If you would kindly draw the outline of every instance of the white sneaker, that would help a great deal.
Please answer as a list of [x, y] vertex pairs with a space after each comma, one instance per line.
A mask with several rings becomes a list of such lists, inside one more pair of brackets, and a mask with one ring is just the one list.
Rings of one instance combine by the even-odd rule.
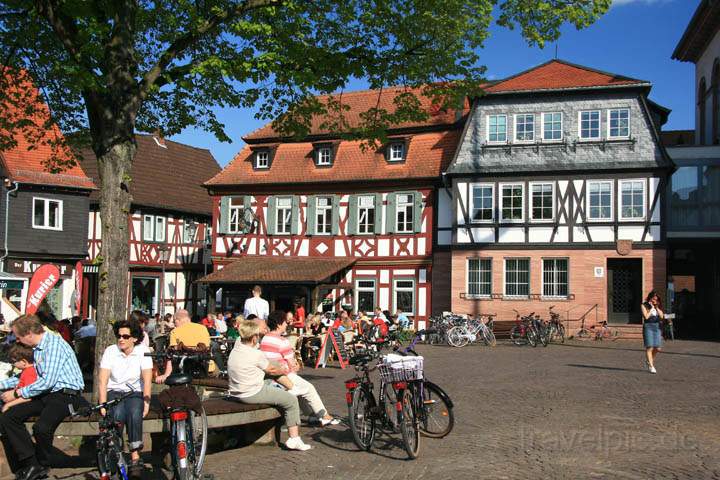
[[289, 393], [297, 397], [300, 396], [307, 394], [309, 392], [309, 388], [307, 386], [303, 386], [296, 384], [294, 384], [292, 389], [287, 390], [288, 392]]
[[649, 368], [649, 372], [653, 374], [656, 374], [657, 372], [654, 366], [650, 366]]
[[285, 444], [286, 448], [292, 450], [305, 451], [313, 448], [309, 445], [304, 443], [300, 437], [292, 437], [287, 440]]
[[320, 418], [320, 422], [323, 427], [325, 426], [332, 425], [336, 425], [340, 424], [340, 420], [336, 418], [326, 419], [324, 418]]

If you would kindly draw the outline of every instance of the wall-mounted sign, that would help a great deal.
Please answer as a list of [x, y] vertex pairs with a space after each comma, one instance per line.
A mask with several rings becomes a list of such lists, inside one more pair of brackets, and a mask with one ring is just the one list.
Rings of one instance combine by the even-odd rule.
[[[12, 273], [33, 274], [41, 267], [47, 264], [46, 262], [22, 260], [11, 260], [8, 264], [7, 272]], [[70, 277], [72, 274], [74, 265], [58, 263], [54, 264], [57, 268], [61, 277]]]
[[22, 290], [24, 282], [23, 280], [10, 280], [0, 279], [0, 289], [17, 289]]
[[600, 278], [604, 277], [604, 267], [600, 266], [601, 267], [594, 267], [594, 277], [596, 278]]

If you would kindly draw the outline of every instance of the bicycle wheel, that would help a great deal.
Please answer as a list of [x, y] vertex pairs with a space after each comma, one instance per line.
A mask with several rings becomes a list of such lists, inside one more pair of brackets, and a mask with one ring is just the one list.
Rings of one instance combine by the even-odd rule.
[[373, 414], [373, 410], [375, 403], [374, 398], [369, 390], [361, 386], [353, 391], [352, 404], [348, 407], [349, 413], [349, 421], [354, 440], [359, 449], [367, 451], [370, 450], [375, 434], [375, 420]]
[[207, 446], [207, 432], [208, 426], [205, 411], [201, 408], [200, 414], [193, 411], [189, 411], [188, 418], [184, 421], [174, 422], [173, 445], [172, 449], [175, 473], [176, 480], [196, 480], [202, 477], [202, 469], [205, 457]]
[[484, 342], [487, 346], [492, 346], [492, 347], [496, 346], [496, 338], [493, 332], [493, 331], [488, 328], [484, 328], [482, 334]]
[[526, 330], [526, 334], [527, 342], [533, 347], [537, 347], [538, 337], [537, 333], [533, 327], [528, 327]]
[[113, 435], [114, 439], [107, 443], [98, 445], [97, 456], [96, 454], [98, 470], [100, 474], [100, 478], [106, 476], [114, 480], [128, 480], [127, 467], [123, 454], [122, 449], [117, 443], [118, 437]]
[[415, 404], [412, 391], [408, 388], [398, 393], [398, 399], [401, 405], [398, 411], [400, 429], [405, 449], [410, 459], [416, 459], [419, 453], [420, 443], [420, 434]]
[[543, 327], [539, 327], [541, 328], [538, 328], [538, 338], [543, 347], [547, 347], [549, 343], [549, 338], [547, 329]]
[[438, 386], [430, 382], [426, 381], [423, 385], [422, 401], [421, 408], [418, 412], [419, 420], [419, 426], [421, 434], [433, 438], [442, 438], [449, 434], [454, 425], [454, 416], [452, 404], [447, 394]]
[[461, 348], [468, 344], [468, 340], [467, 333], [465, 328], [461, 326], [457, 326], [450, 329], [447, 334], [448, 342], [451, 346], [457, 347]]
[[510, 332], [510, 338], [513, 343], [518, 346], [523, 345], [527, 340], [522, 336], [520, 332], [520, 328], [516, 325], [514, 326], [513, 326]]
[[560, 342], [564, 344], [566, 338], [564, 325], [560, 324], [557, 327], [557, 337], [559, 338]]

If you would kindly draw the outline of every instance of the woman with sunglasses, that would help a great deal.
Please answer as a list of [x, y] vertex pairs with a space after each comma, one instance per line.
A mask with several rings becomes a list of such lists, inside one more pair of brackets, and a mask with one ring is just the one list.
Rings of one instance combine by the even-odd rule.
[[[99, 402], [104, 402], [118, 397], [131, 390], [136, 392], [114, 407], [111, 413], [115, 419], [127, 427], [128, 444], [131, 456], [130, 477], [140, 478], [142, 474], [142, 465], [140, 461], [140, 453], [143, 447], [142, 423], [149, 410], [152, 381], [152, 358], [144, 355], [150, 350], [142, 343], [143, 333], [139, 324], [131, 321], [119, 321], [113, 325], [117, 343], [108, 347], [103, 354], [98, 376], [99, 386]], [[105, 411], [101, 409], [101, 415], [107, 415]]]

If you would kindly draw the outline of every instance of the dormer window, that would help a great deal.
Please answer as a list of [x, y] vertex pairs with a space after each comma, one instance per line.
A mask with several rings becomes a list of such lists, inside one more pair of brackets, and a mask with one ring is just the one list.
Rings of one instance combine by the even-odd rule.
[[328, 147], [323, 147], [318, 149], [317, 154], [317, 166], [330, 166], [332, 162], [332, 150]]
[[269, 169], [269, 151], [265, 150], [255, 152], [255, 169]]
[[405, 160], [405, 147], [404, 143], [396, 142], [389, 145], [389, 150], [388, 161], [393, 162], [400, 162]]

